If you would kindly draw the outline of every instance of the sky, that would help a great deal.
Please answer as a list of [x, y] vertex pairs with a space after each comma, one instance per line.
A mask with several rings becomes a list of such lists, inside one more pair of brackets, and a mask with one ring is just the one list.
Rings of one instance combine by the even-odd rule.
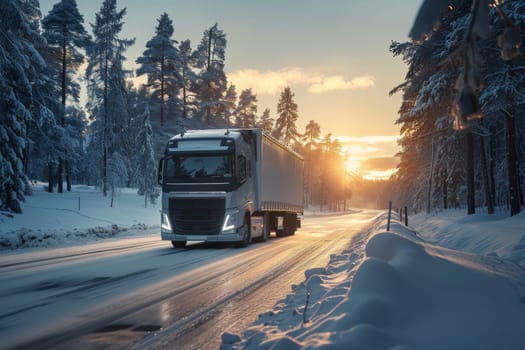
[[[272, 117], [276, 119], [276, 107], [280, 93], [286, 86], [290, 86], [298, 105], [299, 119], [297, 125], [300, 133], [311, 119], [320, 124], [323, 136], [330, 133], [341, 141], [348, 154], [348, 168], [352, 171], [359, 171], [369, 178], [385, 177], [392, 172], [393, 156], [399, 150], [396, 141], [400, 128], [394, 124], [401, 101], [401, 95], [389, 96], [388, 92], [403, 81], [407, 68], [399, 57], [394, 58], [389, 51], [390, 41], [406, 41], [421, 0], [195, 0], [191, 1], [155, 0], [122, 0], [117, 2], [117, 9], [126, 8], [125, 24], [121, 33], [121, 38], [136, 38], [136, 44], [127, 50], [127, 68], [136, 68], [135, 60], [144, 52], [146, 42], [153, 37], [158, 18], [165, 11], [172, 20], [175, 30], [173, 38], [178, 41], [190, 39], [194, 50], [202, 37], [203, 32], [217, 22], [226, 35], [227, 42], [225, 71], [229, 82], [236, 86], [238, 93], [250, 87], [258, 96], [258, 116], [268, 107]], [[86, 29], [91, 32], [90, 23], [94, 23], [95, 13], [100, 10], [102, 1], [76, 0], [85, 21]], [[40, 6], [44, 17], [58, 0], [40, 0]]]

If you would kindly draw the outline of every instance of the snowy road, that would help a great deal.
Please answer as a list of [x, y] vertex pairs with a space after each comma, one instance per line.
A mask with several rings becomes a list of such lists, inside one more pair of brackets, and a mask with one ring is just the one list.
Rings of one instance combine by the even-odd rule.
[[340, 216], [308, 217], [303, 221], [303, 227], [293, 236], [251, 245], [245, 249], [199, 245], [195, 245], [182, 249], [175, 249], [167, 242], [160, 241], [158, 235], [109, 241], [76, 247], [0, 255], [0, 334], [3, 348], [51, 348], [64, 349], [127, 348], [131, 347], [164, 349], [173, 348], [217, 348], [221, 341], [220, 337], [223, 332], [240, 333], [262, 313], [272, 308], [274, 304], [290, 292], [290, 286], [304, 280], [304, 270], [325, 266], [331, 254], [338, 253], [349, 246], [352, 239], [379, 211], [364, 211], [359, 213]]

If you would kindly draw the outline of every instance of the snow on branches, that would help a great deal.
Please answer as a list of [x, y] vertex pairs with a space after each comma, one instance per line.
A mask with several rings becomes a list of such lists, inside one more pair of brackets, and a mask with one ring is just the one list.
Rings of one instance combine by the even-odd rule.
[[[520, 26], [515, 24], [504, 12], [500, 5], [504, 1], [498, 0], [473, 0], [471, 6], [469, 20], [462, 40], [457, 48], [451, 52], [444, 62], [460, 62], [462, 71], [456, 83], [457, 99], [450, 111], [455, 120], [454, 124], [457, 129], [463, 129], [469, 126], [469, 121], [482, 116], [481, 110], [477, 95], [483, 87], [481, 75], [479, 70], [482, 62], [477, 45], [477, 38], [486, 39], [490, 33], [489, 9], [493, 7], [505, 25], [502, 32], [497, 38], [497, 43], [501, 50], [500, 57], [505, 61], [511, 61], [520, 55], [520, 48], [522, 43]], [[465, 1], [459, 0], [452, 0], [447, 2], [432, 0], [425, 0], [419, 10], [409, 35], [415, 43], [421, 43], [427, 39], [439, 28], [442, 18], [447, 11], [455, 11]], [[452, 43], [455, 39], [449, 37], [447, 42]], [[454, 31], [450, 34], [459, 34]]]

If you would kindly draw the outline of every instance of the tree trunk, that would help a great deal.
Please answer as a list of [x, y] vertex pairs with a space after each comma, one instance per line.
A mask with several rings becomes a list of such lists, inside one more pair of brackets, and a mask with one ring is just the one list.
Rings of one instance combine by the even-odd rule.
[[467, 131], [466, 136], [466, 145], [467, 179], [467, 209], [468, 215], [475, 214], [475, 190], [474, 167], [474, 139], [473, 134], [469, 131]]
[[104, 91], [103, 101], [104, 105], [104, 120], [103, 143], [103, 164], [102, 168], [103, 186], [103, 195], [107, 197], [108, 185], [107, 171], [108, 157], [108, 130], [108, 120], [109, 116], [108, 109], [108, 80], [109, 62], [107, 42], [106, 43], [106, 53], [105, 62]]
[[72, 188], [71, 175], [71, 169], [70, 162], [66, 160], [65, 163], [66, 175], [67, 191], [70, 192]]
[[520, 201], [518, 189], [518, 178], [516, 158], [515, 130], [515, 123], [513, 115], [509, 113], [505, 113], [506, 114], [507, 130], [507, 155], [508, 177], [509, 188], [510, 206], [510, 211], [511, 217], [521, 212]]
[[187, 93], [185, 84], [185, 79], [183, 79], [183, 85], [182, 89], [183, 95], [183, 119], [187, 119], [187, 113], [188, 115], [187, 108]]
[[444, 166], [442, 172], [442, 181], [443, 179], [442, 188], [442, 193], [443, 205], [443, 209], [448, 209], [448, 178], [447, 180], [448, 175], [446, 166]]
[[53, 169], [53, 165], [50, 161], [48, 164], [48, 191], [49, 193], [53, 193], [54, 189]]
[[432, 137], [431, 139], [431, 154], [430, 165], [429, 174], [428, 193], [427, 204], [427, 208], [426, 212], [429, 213], [431, 212], [431, 204], [432, 194], [433, 178], [434, 158], [434, 142]]
[[483, 182], [486, 200], [487, 210], [487, 214], [494, 214], [494, 198], [492, 197], [490, 180], [489, 170], [487, 166], [486, 156], [486, 152], [484, 138], [480, 136], [481, 165], [483, 176]]
[[496, 206], [496, 184], [494, 170], [495, 148], [495, 137], [491, 136], [494, 135], [491, 133], [489, 137], [489, 173], [491, 188], [490, 188], [492, 199], [493, 197], [493, 202]]
[[160, 59], [162, 59], [161, 66], [161, 73], [160, 71], [161, 79], [161, 88], [160, 95], [161, 99], [160, 104], [160, 123], [161, 129], [162, 129], [164, 122], [164, 106], [165, 100], [164, 102], [165, 96], [165, 88], [164, 83], [165, 85], [164, 69], [165, 71], [164, 62], [164, 57]]
[[60, 157], [59, 162], [59, 163], [57, 171], [57, 178], [58, 188], [57, 192], [59, 193], [63, 193], [63, 161]]

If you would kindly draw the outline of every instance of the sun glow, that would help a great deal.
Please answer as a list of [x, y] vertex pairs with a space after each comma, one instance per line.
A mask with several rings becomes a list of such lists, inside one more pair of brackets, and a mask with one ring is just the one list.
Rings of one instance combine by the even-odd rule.
[[361, 164], [359, 159], [355, 158], [347, 158], [345, 162], [345, 167], [347, 171], [352, 173], [356, 173], [360, 171]]

